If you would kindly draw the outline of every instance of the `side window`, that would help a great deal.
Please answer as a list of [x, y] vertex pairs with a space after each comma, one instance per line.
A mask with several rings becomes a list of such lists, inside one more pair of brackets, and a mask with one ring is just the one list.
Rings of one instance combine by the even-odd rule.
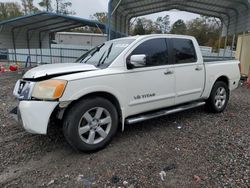
[[168, 64], [168, 52], [166, 40], [163, 38], [159, 38], [157, 39], [151, 39], [146, 41], [141, 44], [135, 49], [133, 51], [130, 55], [129, 58], [129, 60], [132, 55], [140, 55], [145, 54], [146, 56], [146, 67], [155, 66], [164, 65]]
[[175, 61], [176, 64], [189, 63], [193, 63], [197, 61], [196, 53], [192, 40], [186, 39], [172, 39], [173, 45], [173, 49]]

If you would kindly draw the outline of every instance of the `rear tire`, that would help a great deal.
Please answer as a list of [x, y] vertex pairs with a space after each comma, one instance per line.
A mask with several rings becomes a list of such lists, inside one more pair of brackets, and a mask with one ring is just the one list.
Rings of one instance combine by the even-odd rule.
[[211, 92], [210, 96], [207, 100], [206, 103], [207, 109], [211, 112], [216, 113], [220, 113], [224, 111], [228, 103], [230, 92], [228, 86], [225, 82], [219, 81], [217, 81], [214, 85]]
[[64, 119], [63, 128], [64, 135], [69, 144], [79, 151], [90, 152], [96, 151], [102, 149], [108, 144], [109, 144], [117, 130], [118, 126], [118, 114], [116, 109], [112, 103], [108, 100], [100, 97], [96, 97], [92, 98], [88, 98], [81, 100], [70, 108], [67, 112]]

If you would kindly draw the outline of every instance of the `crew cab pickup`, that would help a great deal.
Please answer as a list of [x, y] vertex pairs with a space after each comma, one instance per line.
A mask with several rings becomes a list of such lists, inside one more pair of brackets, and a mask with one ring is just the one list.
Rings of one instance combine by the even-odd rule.
[[80, 151], [94, 151], [105, 147], [111, 140], [120, 125], [123, 131], [125, 124], [132, 124], [177, 112], [204, 105], [211, 111], [216, 113], [223, 112], [228, 103], [230, 92], [237, 88], [240, 78], [239, 61], [231, 59], [221, 60], [203, 60], [199, 46], [195, 38], [190, 36], [170, 35], [159, 35], [134, 36], [108, 41], [96, 47], [84, 54], [74, 63], [51, 64], [39, 66], [28, 71], [16, 84], [13, 93], [19, 99], [18, 116], [21, 123], [28, 132], [36, 134], [46, 134], [53, 121], [59, 121], [62, 126], [64, 135], [69, 144]]

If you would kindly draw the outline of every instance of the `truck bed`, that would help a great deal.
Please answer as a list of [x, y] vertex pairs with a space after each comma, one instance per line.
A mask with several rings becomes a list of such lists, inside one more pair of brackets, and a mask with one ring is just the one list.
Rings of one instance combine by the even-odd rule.
[[222, 61], [231, 60], [236, 60], [235, 57], [225, 57], [211, 56], [203, 56], [203, 61], [206, 62]]

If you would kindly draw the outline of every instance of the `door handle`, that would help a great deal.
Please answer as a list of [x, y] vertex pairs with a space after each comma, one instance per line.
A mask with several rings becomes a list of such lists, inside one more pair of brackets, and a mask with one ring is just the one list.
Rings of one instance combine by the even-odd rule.
[[172, 70], [167, 70], [163, 73], [166, 75], [169, 75], [174, 73], [174, 71]]
[[200, 66], [198, 66], [194, 69], [197, 71], [201, 71], [203, 68]]

